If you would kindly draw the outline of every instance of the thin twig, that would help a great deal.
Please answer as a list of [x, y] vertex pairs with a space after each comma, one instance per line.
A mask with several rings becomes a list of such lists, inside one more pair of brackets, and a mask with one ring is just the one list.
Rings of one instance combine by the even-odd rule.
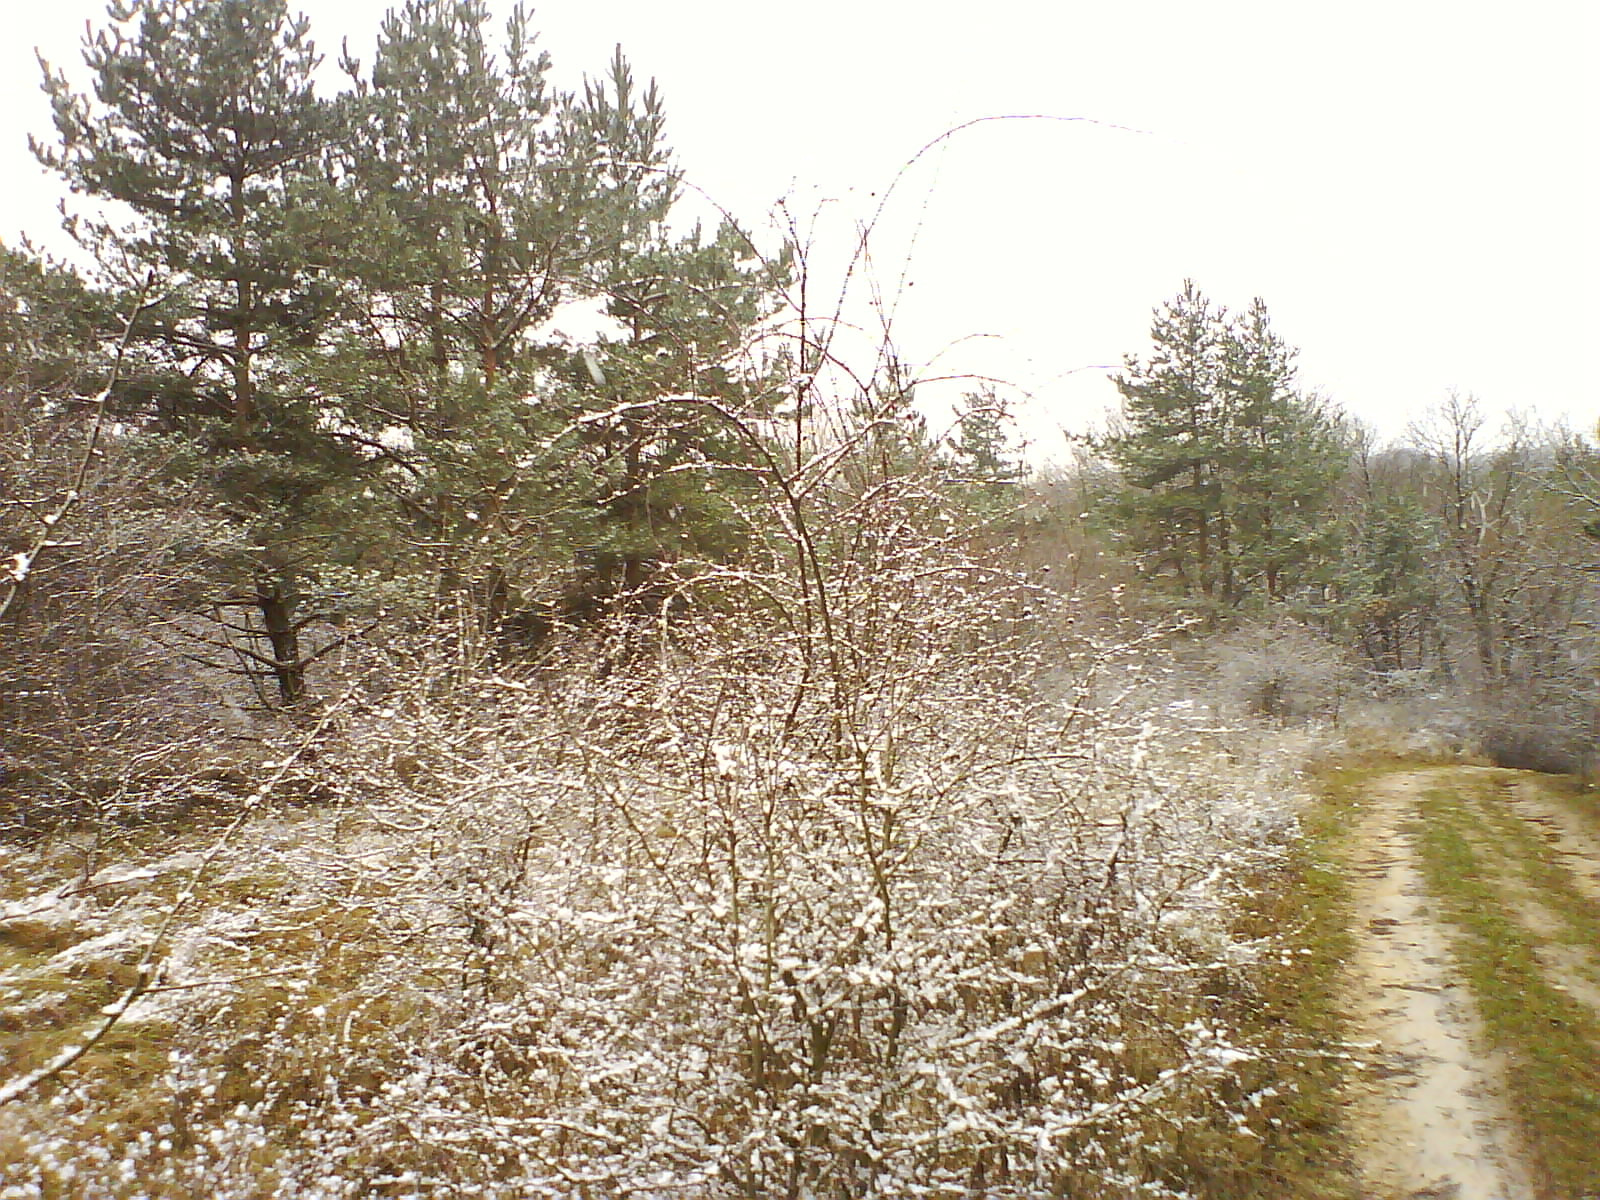
[[8, 590], [0, 603], [0, 623], [4, 620], [32, 570], [39, 556], [45, 549], [58, 544], [55, 535], [61, 524], [81, 498], [92, 462], [98, 453], [98, 443], [103, 430], [110, 397], [118, 383], [122, 365], [138, 314], [147, 307], [145, 300], [155, 283], [153, 270], [146, 277], [135, 298], [134, 306], [127, 318], [118, 341], [110, 378], [92, 402], [95, 414], [86, 444], [71, 483], [53, 510], [40, 518], [41, 530], [31, 545], [13, 556], [7, 575]]

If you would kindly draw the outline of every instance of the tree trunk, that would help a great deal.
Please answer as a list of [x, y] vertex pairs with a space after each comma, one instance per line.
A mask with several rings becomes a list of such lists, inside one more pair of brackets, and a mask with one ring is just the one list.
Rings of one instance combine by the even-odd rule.
[[233, 265], [238, 274], [235, 291], [236, 309], [234, 314], [232, 372], [234, 385], [233, 408], [233, 424], [235, 437], [241, 447], [249, 445], [256, 419], [253, 371], [253, 353], [255, 348], [251, 331], [255, 298], [252, 281], [246, 277], [244, 262], [246, 246], [243, 232], [246, 214], [243, 175], [236, 172], [231, 178], [230, 209], [233, 222], [232, 251]]
[[294, 706], [305, 697], [304, 663], [300, 658], [294, 612], [298, 597], [286, 591], [280, 582], [261, 580], [257, 586], [256, 602], [260, 612], [273, 659], [273, 672], [277, 682], [281, 699], [285, 706]]

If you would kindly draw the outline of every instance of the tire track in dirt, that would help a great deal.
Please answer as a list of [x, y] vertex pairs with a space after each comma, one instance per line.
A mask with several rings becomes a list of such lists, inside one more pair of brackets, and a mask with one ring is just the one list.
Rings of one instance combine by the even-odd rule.
[[1501, 791], [1510, 809], [1538, 830], [1571, 873], [1575, 887], [1592, 899], [1600, 903], [1600, 834], [1571, 809], [1545, 794], [1533, 780], [1519, 779]]
[[1406, 829], [1431, 772], [1394, 775], [1375, 784], [1352, 843], [1356, 854], [1353, 893], [1358, 945], [1349, 966], [1352, 1007], [1362, 1041], [1370, 1041], [1373, 1069], [1354, 1096], [1355, 1151], [1366, 1195], [1373, 1200], [1523, 1200], [1534, 1192], [1513, 1151], [1514, 1139], [1504, 1107], [1498, 1073], [1474, 1047], [1483, 1043], [1469, 994], [1451, 967], [1446, 933], [1429, 913], [1428, 897], [1415, 851]]
[[1552, 986], [1588, 1006], [1596, 1015], [1600, 1017], [1600, 948], [1564, 944], [1559, 940], [1562, 930], [1560, 918], [1524, 884], [1515, 879], [1503, 879], [1501, 885], [1506, 893], [1506, 910], [1527, 930], [1540, 940], [1533, 948], [1544, 974]]
[[[1488, 774], [1496, 786], [1496, 799], [1546, 845], [1548, 853], [1580, 896], [1600, 904], [1600, 840], [1593, 826], [1546, 791], [1542, 781], [1499, 768], [1471, 768], [1473, 774]], [[1584, 1004], [1600, 1016], [1600, 945], [1563, 944], [1561, 917], [1550, 906], [1550, 900], [1509, 870], [1510, 864], [1502, 862], [1500, 887], [1506, 898], [1506, 909], [1541, 942], [1534, 949], [1551, 985]], [[1492, 858], [1494, 846], [1479, 849]]]

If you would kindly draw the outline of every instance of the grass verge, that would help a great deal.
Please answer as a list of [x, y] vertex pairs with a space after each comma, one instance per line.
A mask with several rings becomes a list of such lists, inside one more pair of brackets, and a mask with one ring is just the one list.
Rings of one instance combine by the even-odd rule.
[[1509, 1105], [1522, 1129], [1530, 1160], [1546, 1196], [1572, 1198], [1600, 1193], [1600, 1024], [1586, 1007], [1551, 983], [1537, 958], [1541, 940], [1508, 913], [1494, 885], [1501, 852], [1522, 859], [1528, 850], [1509, 838], [1484, 809], [1484, 788], [1467, 781], [1453, 781], [1451, 787], [1426, 791], [1419, 812], [1418, 843], [1425, 879], [1451, 929], [1453, 952], [1473, 992], [1490, 1042], [1505, 1056]]
[[1353, 1200], [1361, 1194], [1344, 1119], [1345, 1081], [1354, 1061], [1348, 1051], [1349, 1021], [1339, 1002], [1341, 970], [1352, 949], [1350, 888], [1347, 877], [1347, 837], [1370, 770], [1327, 771], [1317, 778], [1317, 795], [1301, 815], [1302, 836], [1289, 848], [1281, 866], [1257, 879], [1235, 922], [1236, 936], [1277, 946], [1247, 981], [1231, 980], [1215, 992], [1218, 1005], [1260, 1057], [1241, 1072], [1240, 1089], [1259, 1098], [1260, 1119], [1251, 1122], [1259, 1137], [1243, 1143], [1235, 1137], [1227, 1151], [1201, 1166], [1191, 1184], [1198, 1194], [1230, 1198]]

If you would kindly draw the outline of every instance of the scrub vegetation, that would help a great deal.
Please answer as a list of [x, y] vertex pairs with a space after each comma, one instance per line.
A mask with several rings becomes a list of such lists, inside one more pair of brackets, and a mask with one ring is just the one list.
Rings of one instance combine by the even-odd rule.
[[[795, 213], [685, 228], [661, 93], [618, 56], [574, 94], [555, 90], [528, 15], [496, 33], [480, 0], [406, 0], [384, 20], [371, 63], [346, 60], [344, 90], [321, 94], [312, 31], [279, 0], [125, 0], [84, 46], [90, 92], [46, 68], [54, 131], [35, 150], [78, 199], [68, 223], [91, 268], [0, 246], [0, 1200], [161, 1197], [1356, 1197], [1364, 1192], [1346, 1101], [1364, 1071], [1346, 995], [1365, 787], [1426, 760], [1569, 772], [1544, 817], [1577, 845], [1600, 825], [1581, 774], [1592, 768], [1600, 457], [1586, 438], [1517, 420], [1494, 432], [1476, 400], [1451, 396], [1402, 445], [1382, 446], [1296, 382], [1295, 355], [1259, 299], [1235, 314], [1185, 282], [1116, 377], [1123, 410], [1060, 448], [1071, 466], [1030, 470], [999, 381], [945, 381], [901, 355], [864, 227], [844, 272]], [[1426, 802], [1415, 836], [1520, 1107], [1550, 1196], [1593, 1191], [1594, 896], [1481, 781]]]

